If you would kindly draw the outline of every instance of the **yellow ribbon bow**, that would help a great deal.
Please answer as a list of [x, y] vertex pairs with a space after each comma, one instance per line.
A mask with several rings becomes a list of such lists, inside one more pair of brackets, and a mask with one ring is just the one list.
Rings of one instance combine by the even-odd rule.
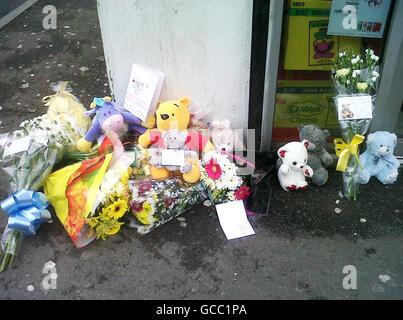
[[361, 170], [364, 170], [359, 160], [358, 153], [358, 147], [365, 139], [363, 135], [356, 134], [353, 138], [350, 144], [346, 144], [341, 138], [334, 139], [335, 149], [336, 155], [339, 157], [337, 165], [336, 170], [341, 171], [346, 171], [349, 159], [351, 154], [355, 156], [358, 164]]
[[68, 81], [65, 81], [61, 84], [60, 88], [55, 94], [43, 97], [42, 100], [44, 104], [45, 102], [45, 106], [49, 106], [51, 103], [60, 92], [65, 90], [66, 87], [68, 83]]

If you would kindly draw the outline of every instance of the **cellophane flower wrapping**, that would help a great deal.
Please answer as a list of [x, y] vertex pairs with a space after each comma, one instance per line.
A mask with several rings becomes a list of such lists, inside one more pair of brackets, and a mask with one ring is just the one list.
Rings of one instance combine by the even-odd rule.
[[105, 240], [110, 236], [116, 234], [120, 230], [122, 225], [126, 222], [125, 216], [129, 211], [129, 198], [130, 200], [129, 178], [133, 170], [132, 166], [135, 166], [139, 160], [140, 153], [135, 149], [130, 152], [126, 152], [120, 155], [118, 159], [112, 164], [105, 174], [101, 183], [92, 211], [86, 220], [86, 224], [90, 227], [89, 237], [96, 233], [96, 238]]
[[[379, 57], [375, 55], [372, 49], [366, 49], [363, 55], [357, 54], [352, 51], [346, 51], [339, 53], [337, 61], [334, 62], [331, 72], [331, 77], [334, 89], [337, 95], [334, 98], [337, 114], [342, 106], [338, 106], [338, 98], [344, 97], [365, 96], [370, 96], [372, 101], [372, 112], [374, 112], [374, 107], [378, 85], [380, 78], [380, 70], [378, 65]], [[355, 156], [350, 156], [346, 171], [342, 172], [342, 181], [340, 195], [349, 200], [357, 200], [357, 196], [359, 187], [358, 178], [358, 164]], [[348, 120], [338, 119], [343, 140], [349, 145], [352, 141], [353, 137], [357, 134], [364, 135], [368, 132], [372, 118], [365, 119], [356, 119]]]
[[[10, 181], [10, 187], [11, 193], [24, 189], [35, 191], [39, 190], [43, 185], [47, 177], [52, 171], [55, 165], [62, 160], [65, 148], [71, 147], [74, 143], [71, 130], [67, 129], [64, 123], [58, 120], [51, 121], [46, 114], [21, 123], [21, 129], [14, 132], [0, 135], [0, 164], [2, 169], [6, 174]], [[24, 236], [20, 230], [16, 229], [12, 229], [6, 226], [1, 241], [3, 255], [4, 255], [1, 267], [1, 271], [5, 270], [11, 263]]]
[[192, 184], [186, 182], [182, 179], [181, 175], [174, 172], [172, 176], [163, 180], [159, 180], [151, 178], [150, 173], [150, 165], [148, 162], [148, 158], [142, 155], [148, 153], [139, 145], [134, 146], [140, 151], [140, 155], [132, 168], [131, 174], [128, 182], [130, 195], [129, 196], [129, 206], [130, 212], [128, 216], [130, 221], [129, 226], [135, 229], [138, 233], [143, 235], [148, 233], [178, 216], [187, 212], [196, 205], [206, 199], [207, 195], [200, 181], [196, 183]]
[[250, 193], [249, 186], [247, 186], [247, 177], [245, 178], [238, 174], [238, 168], [234, 161], [224, 154], [216, 150], [212, 150], [204, 155], [202, 160], [198, 162], [201, 175], [200, 181], [202, 182], [203, 186], [208, 193], [209, 197], [213, 204], [218, 204], [230, 201], [241, 200], [245, 199]]
[[129, 180], [130, 194], [130, 201], [131, 219], [130, 226], [136, 229], [139, 234], [146, 234], [158, 227], [164, 224], [178, 216], [187, 212], [196, 205], [207, 199], [207, 194], [200, 182], [192, 184], [186, 182], [179, 176], [175, 176], [162, 180], [150, 179], [146, 177], [141, 178], [137, 176], [136, 179]]

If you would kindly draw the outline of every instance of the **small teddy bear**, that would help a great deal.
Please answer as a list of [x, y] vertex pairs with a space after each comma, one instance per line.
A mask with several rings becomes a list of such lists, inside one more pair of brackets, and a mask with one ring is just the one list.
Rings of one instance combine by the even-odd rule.
[[308, 184], [305, 179], [305, 177], [312, 177], [313, 171], [311, 167], [307, 165], [308, 155], [307, 150], [309, 146], [309, 142], [306, 139], [301, 142], [290, 142], [286, 144], [278, 150], [277, 155], [282, 159], [282, 163], [278, 171], [278, 177], [281, 187], [286, 191], [302, 190], [307, 188]]
[[377, 131], [368, 135], [366, 141], [367, 149], [359, 157], [360, 162], [364, 170], [358, 169], [359, 175], [359, 183], [364, 184], [368, 183], [372, 175], [375, 176], [378, 180], [384, 184], [391, 184], [396, 181], [400, 164], [396, 157], [392, 154], [397, 143], [397, 136], [393, 133], [385, 131]]
[[224, 119], [220, 120], [216, 119], [211, 124], [211, 140], [216, 150], [220, 151], [225, 151], [231, 153], [234, 151], [244, 151], [245, 148], [235, 129], [231, 128], [230, 120]]
[[318, 127], [314, 125], [300, 125], [298, 128], [299, 133], [300, 141], [306, 140], [310, 143], [307, 150], [308, 154], [308, 165], [313, 169], [314, 173], [312, 177], [312, 181], [315, 185], [322, 186], [327, 182], [328, 178], [328, 171], [325, 169], [331, 167], [335, 164], [336, 156], [334, 157], [327, 152], [325, 148], [326, 141], [330, 134], [328, 130], [322, 130]]
[[350, 119], [354, 117], [354, 113], [350, 110], [350, 104], [343, 104], [342, 107], [341, 113], [341, 117], [343, 120], [346, 119]]
[[[186, 132], [174, 129], [173, 129], [162, 132], [161, 134], [164, 144], [166, 148], [149, 148], [148, 151], [149, 164], [157, 168], [161, 168], [163, 167], [170, 171], [175, 171], [180, 170], [181, 173], [189, 173], [192, 169], [192, 164], [187, 161], [189, 159], [193, 159], [198, 160], [198, 154], [194, 151], [187, 150], [185, 145], [187, 137], [187, 133]], [[184, 151], [184, 162], [181, 166], [177, 165], [162, 165], [162, 156], [163, 150], [169, 150]]]

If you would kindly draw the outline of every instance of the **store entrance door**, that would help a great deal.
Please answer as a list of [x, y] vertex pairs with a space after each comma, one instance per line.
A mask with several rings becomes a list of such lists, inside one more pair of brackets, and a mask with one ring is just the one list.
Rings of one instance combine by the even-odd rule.
[[383, 57], [383, 68], [378, 92], [375, 105], [375, 113], [370, 130], [371, 132], [378, 131], [387, 131], [395, 133], [398, 138], [397, 144], [394, 153], [399, 159], [402, 164], [403, 160], [403, 19], [401, 19], [403, 12], [403, 1], [397, 1], [393, 9], [390, 25]]

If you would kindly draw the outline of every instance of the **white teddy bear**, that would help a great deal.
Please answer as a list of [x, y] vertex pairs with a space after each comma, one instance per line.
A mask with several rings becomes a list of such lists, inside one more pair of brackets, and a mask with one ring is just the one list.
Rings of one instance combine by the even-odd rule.
[[307, 188], [308, 184], [305, 179], [305, 177], [312, 177], [313, 171], [311, 167], [307, 165], [308, 155], [307, 150], [309, 143], [306, 139], [301, 142], [290, 142], [286, 144], [277, 151], [278, 155], [282, 160], [282, 164], [278, 171], [278, 178], [281, 186], [285, 191], [302, 190]]
[[215, 119], [211, 124], [211, 140], [216, 150], [225, 151], [231, 153], [234, 151], [244, 151], [245, 148], [238, 134], [237, 130], [233, 129], [229, 120], [227, 119]]

